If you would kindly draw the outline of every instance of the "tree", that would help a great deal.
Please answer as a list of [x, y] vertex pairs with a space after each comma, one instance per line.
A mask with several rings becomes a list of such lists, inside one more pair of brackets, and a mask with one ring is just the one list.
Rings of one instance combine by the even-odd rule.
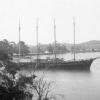
[[18, 53], [17, 44], [16, 43], [12, 41], [13, 42], [10, 42], [12, 50], [12, 53]]
[[49, 44], [48, 48], [47, 46], [47, 51], [50, 51], [48, 52], [53, 53], [55, 49], [55, 53], [59, 53], [57, 54], [61, 53], [65, 53], [70, 51], [65, 47], [67, 46], [62, 45], [58, 43], [57, 42], [56, 46]]
[[[29, 99], [30, 97], [30, 100], [32, 100], [32, 98], [33, 94], [28, 90], [30, 89], [27, 89], [27, 84], [31, 84], [32, 83], [34, 78], [35, 78], [33, 74], [31, 77], [23, 76], [22, 75], [18, 78], [16, 80], [16, 75], [17, 73], [20, 69], [17, 63], [14, 63], [9, 60], [8, 56], [8, 52], [4, 51], [0, 51], [0, 63], [2, 66], [0, 68], [0, 100], [26, 100], [27, 97]], [[7, 47], [8, 45], [7, 42], [5, 42], [7, 45], [4, 45], [4, 47]], [[0, 42], [2, 45], [5, 44], [3, 43]]]
[[12, 47], [10, 43], [5, 39], [2, 41], [0, 41], [0, 60], [6, 60], [10, 58], [11, 58], [12, 54]]
[[0, 60], [7, 61], [9, 58], [8, 53], [3, 50], [0, 50]]
[[33, 94], [31, 93], [29, 87], [28, 89], [28, 85], [31, 85], [32, 84], [35, 77], [33, 76], [35, 75], [32, 75], [28, 77], [29, 76], [24, 76], [19, 74], [19, 77], [14, 77], [17, 73], [13, 75], [12, 73], [8, 72], [8, 70], [6, 70], [6, 66], [3, 70], [0, 70], [0, 79], [1, 77], [0, 82], [0, 100], [26, 100], [27, 97], [28, 100], [32, 100], [32, 98]]
[[65, 45], [57, 44], [56, 45], [56, 53], [65, 53], [70, 51], [66, 48], [66, 46]]
[[51, 87], [53, 82], [46, 82], [44, 79], [44, 77], [42, 77], [38, 79], [33, 82], [33, 86], [32, 87], [35, 93], [36, 96], [37, 94], [37, 100], [57, 100], [56, 96], [52, 94]]
[[47, 51], [51, 53], [53, 53], [54, 49], [53, 51], [53, 47], [50, 43], [47, 48]]
[[[27, 55], [30, 51], [29, 52], [29, 47], [26, 45], [24, 41], [20, 41], [20, 52], [22, 56]], [[19, 51], [19, 42], [17, 45], [17, 54]]]

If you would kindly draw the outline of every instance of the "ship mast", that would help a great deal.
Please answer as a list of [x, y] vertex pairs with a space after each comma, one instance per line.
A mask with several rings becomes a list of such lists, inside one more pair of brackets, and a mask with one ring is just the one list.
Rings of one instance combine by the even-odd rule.
[[38, 63], [39, 57], [39, 47], [38, 43], [39, 45], [38, 38], [38, 19], [37, 17], [36, 28], [36, 38], [37, 50], [37, 58], [36, 65], [38, 65], [39, 61]]
[[74, 42], [73, 40], [74, 44], [73, 42], [74, 48], [74, 62], [75, 60], [75, 52], [76, 54], [75, 47], [75, 19], [73, 17], [73, 23], [74, 31], [73, 29], [74, 33]]
[[21, 50], [20, 43], [20, 29], [21, 31], [20, 24], [20, 18], [19, 21], [19, 45], [18, 49], [19, 59], [19, 64], [20, 62], [20, 52], [21, 54], [20, 48]]
[[55, 18], [54, 20], [54, 49], [55, 61], [56, 59], [56, 29]]

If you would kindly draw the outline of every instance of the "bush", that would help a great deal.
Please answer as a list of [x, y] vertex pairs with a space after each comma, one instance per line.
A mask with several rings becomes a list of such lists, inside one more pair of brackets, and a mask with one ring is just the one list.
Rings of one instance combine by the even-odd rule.
[[9, 72], [7, 68], [6, 70], [6, 66], [3, 70], [0, 70], [0, 79], [1, 77], [0, 86], [0, 100], [26, 100], [27, 97], [28, 100], [32, 100], [32, 97], [33, 95], [30, 91], [27, 85], [31, 85], [32, 84], [35, 77], [33, 76], [35, 75], [29, 76], [31, 77], [20, 75], [18, 76], [21, 76], [16, 78], [17, 71], [16, 74], [12, 74], [12, 71], [10, 74], [10, 70]]

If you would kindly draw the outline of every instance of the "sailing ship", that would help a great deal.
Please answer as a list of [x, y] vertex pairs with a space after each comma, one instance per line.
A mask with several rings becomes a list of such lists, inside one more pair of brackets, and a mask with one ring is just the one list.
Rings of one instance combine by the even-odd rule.
[[[38, 62], [39, 60], [40, 62], [39, 61], [38, 64], [37, 69], [41, 69], [56, 70], [90, 70], [90, 67], [94, 59], [90, 58], [92, 59], [88, 59], [82, 60], [84, 59], [78, 60], [76, 60], [75, 51], [75, 20], [73, 19], [74, 33], [74, 44], [73, 42], [74, 50], [74, 59], [69, 61], [65, 61], [61, 59], [57, 58], [56, 53], [56, 30], [55, 19], [54, 22], [54, 40], [55, 44], [54, 53], [55, 58], [48, 61], [44, 60], [46, 61], [41, 61], [38, 57], [40, 56], [37, 55]], [[37, 52], [38, 50], [38, 41], [37, 43]], [[37, 27], [37, 32], [38, 30], [38, 25]], [[38, 40], [38, 37], [37, 38]]]
[[27, 62], [21, 63], [20, 60], [20, 21], [19, 24], [19, 63], [20, 67], [27, 68], [31, 67], [30, 66], [36, 70], [38, 69], [41, 70], [41, 69], [46, 70], [90, 70], [90, 67], [93, 61], [94, 60], [97, 58], [92, 59], [91, 57], [91, 59], [87, 59], [83, 60], [84, 59], [80, 60], [76, 60], [75, 53], [75, 22], [73, 19], [74, 33], [74, 44], [73, 42], [74, 50], [74, 59], [69, 61], [65, 61], [62, 59], [57, 58], [56, 51], [56, 28], [55, 19], [54, 22], [54, 57], [56, 58], [52, 59], [47, 60], [49, 59], [40, 59], [39, 55], [39, 51], [38, 38], [38, 21], [37, 19], [36, 29], [36, 33], [37, 47], [37, 57], [35, 61], [33, 62], [29, 62], [25, 63]]

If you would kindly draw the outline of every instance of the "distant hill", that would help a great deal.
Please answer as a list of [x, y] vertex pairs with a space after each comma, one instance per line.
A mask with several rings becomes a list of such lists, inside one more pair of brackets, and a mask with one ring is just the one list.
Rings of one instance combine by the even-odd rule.
[[[77, 52], [100, 52], [100, 41], [98, 40], [92, 40], [90, 41], [89, 41], [81, 43], [75, 45], [76, 51]], [[65, 49], [67, 53], [68, 52], [73, 52], [73, 44], [67, 43], [57, 43], [57, 46], [60, 47], [61, 50], [61, 47], [66, 47], [66, 49], [63, 48], [65, 53]], [[49, 45], [52, 45], [50, 46], [54, 47], [54, 44], [44, 44], [40, 44], [41, 51], [43, 52], [49, 50], [47, 49]], [[34, 53], [35, 51], [36, 53], [36, 46], [30, 46], [30, 51]], [[62, 49], [62, 51], [63, 51], [63, 50]]]
[[100, 41], [96, 40], [92, 40], [87, 42], [81, 43], [76, 45], [76, 47], [82, 49], [80, 50], [89, 51], [100, 51]]
[[100, 41], [98, 40], [92, 40], [87, 42], [81, 43], [79, 44], [82, 45], [90, 45], [92, 46], [96, 45], [100, 45]]

